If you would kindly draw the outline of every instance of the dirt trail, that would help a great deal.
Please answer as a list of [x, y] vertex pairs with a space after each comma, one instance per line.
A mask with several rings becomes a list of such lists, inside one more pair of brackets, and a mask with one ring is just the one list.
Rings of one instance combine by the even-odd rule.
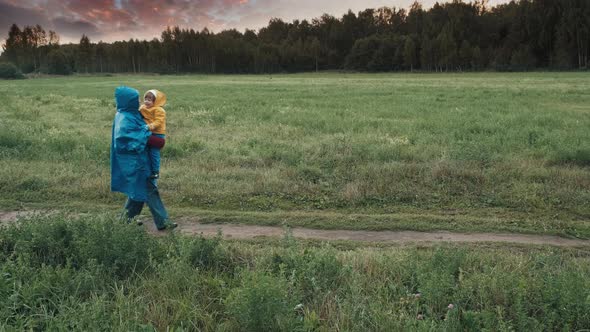
[[[558, 236], [499, 233], [456, 233], [443, 231], [437, 232], [397, 231], [372, 231], [350, 230], [324, 230], [304, 228], [292, 228], [292, 234], [294, 238], [321, 240], [341, 240], [365, 242], [400, 243], [400, 244], [453, 242], [458, 243], [483, 243], [488, 242], [522, 244], [543, 245], [548, 245], [564, 247], [590, 247], [590, 240], [572, 239], [563, 238]], [[220, 230], [224, 238], [233, 239], [251, 239], [261, 237], [283, 237], [285, 233], [285, 228], [274, 226], [265, 226], [230, 224], [226, 223], [220, 224], [207, 224], [199, 223], [197, 218], [179, 218], [179, 226], [176, 231], [186, 235], [196, 235], [201, 234], [207, 237], [216, 236]], [[0, 223], [13, 222], [19, 218], [29, 216], [31, 212], [22, 211], [18, 212], [10, 211], [0, 211]], [[150, 219], [142, 217], [148, 230], [155, 234], [166, 234], [156, 231]]]
[[[400, 231], [373, 231], [351, 230], [324, 230], [304, 228], [292, 228], [292, 234], [294, 238], [321, 240], [341, 240], [367, 242], [398, 243], [402, 244], [413, 243], [430, 243], [445, 242], [468, 243], [481, 243], [488, 242], [558, 246], [563, 247], [590, 247], [590, 240], [572, 239], [563, 238], [558, 236], [497, 233], [456, 233], [443, 231], [435, 232]], [[182, 234], [191, 235], [215, 236], [220, 230], [224, 238], [235, 239], [251, 239], [259, 237], [283, 237], [285, 233], [285, 227], [230, 224], [203, 224], [191, 219], [186, 218], [179, 220], [179, 229]], [[152, 222], [147, 219], [146, 224], [149, 229], [156, 232]]]

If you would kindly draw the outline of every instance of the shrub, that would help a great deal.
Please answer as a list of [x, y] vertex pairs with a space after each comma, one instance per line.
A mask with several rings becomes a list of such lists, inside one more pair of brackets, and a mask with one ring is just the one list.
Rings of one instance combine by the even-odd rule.
[[227, 300], [227, 307], [232, 317], [236, 319], [240, 330], [249, 331], [292, 331], [297, 329], [297, 326], [301, 324], [296, 318], [294, 309], [298, 302], [296, 297], [288, 291], [292, 288], [284, 278], [270, 276], [260, 272], [252, 272], [246, 271], [243, 276], [243, 282], [241, 286], [233, 290]]
[[136, 293], [142, 303], [155, 304], [142, 306], [141, 315], [157, 330], [163, 331], [168, 329], [177, 330], [173, 327], [190, 327], [190, 331], [213, 331], [215, 326], [223, 318], [224, 308], [221, 299], [227, 296], [227, 288], [223, 274], [208, 274], [192, 267], [184, 261], [170, 256], [167, 260], [155, 266], [154, 270], [143, 275], [137, 288]]
[[221, 241], [221, 235], [211, 239], [209, 239], [200, 236], [197, 238], [189, 241], [183, 246], [185, 249], [185, 259], [194, 267], [205, 269], [213, 269], [223, 271], [229, 271], [233, 270], [233, 265], [227, 253], [220, 245]]
[[60, 330], [47, 327], [47, 323], [60, 314], [64, 308], [87, 301], [91, 301], [95, 294], [104, 292], [111, 286], [107, 284], [110, 279], [101, 268], [95, 265], [82, 269], [75, 269], [70, 266], [61, 267], [46, 265], [37, 268], [27, 265], [25, 261], [21, 260], [16, 262], [9, 262], [5, 264], [0, 264], [0, 315], [4, 324], [14, 327], [18, 330], [25, 330], [19, 326], [25, 326], [30, 330]]
[[298, 272], [298, 280], [303, 291], [306, 299], [311, 299], [315, 297], [319, 294], [337, 290], [341, 286], [347, 275], [347, 270], [337, 258], [335, 249], [327, 248], [305, 252], [302, 259], [303, 263]]
[[315, 298], [318, 298], [318, 294], [324, 294], [337, 291], [342, 286], [344, 281], [349, 277], [349, 270], [337, 259], [336, 250], [330, 247], [319, 249], [301, 251], [295, 248], [290, 248], [281, 253], [276, 253], [268, 257], [268, 265], [270, 270], [274, 273], [285, 278], [289, 278], [293, 277], [297, 287], [302, 291], [302, 296], [305, 301], [310, 301]]
[[3, 62], [5, 63], [0, 63], [0, 78], [7, 79], [21, 79], [25, 77], [22, 74], [14, 64]]
[[141, 229], [127, 225], [115, 219], [100, 219], [96, 218], [76, 219], [67, 219], [63, 216], [52, 216], [30, 220], [25, 220], [10, 226], [0, 233], [0, 262], [5, 259], [20, 259], [29, 262], [30, 266], [40, 266], [47, 265], [56, 267], [70, 265], [75, 268], [81, 268], [95, 263], [104, 267], [106, 271], [120, 278], [127, 278], [135, 271], [140, 271], [145, 269], [149, 266], [150, 256], [155, 257], [161, 253], [155, 239], [149, 236]]

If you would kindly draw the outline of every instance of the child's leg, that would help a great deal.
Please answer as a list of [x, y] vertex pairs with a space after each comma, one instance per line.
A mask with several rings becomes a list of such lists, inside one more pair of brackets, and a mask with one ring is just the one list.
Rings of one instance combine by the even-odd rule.
[[160, 149], [154, 147], [150, 147], [149, 149], [149, 153], [151, 168], [152, 174], [155, 174], [160, 172]]
[[[149, 150], [151, 166], [152, 170], [152, 174], [159, 175], [160, 169], [160, 159], [161, 161], [160, 154], [160, 148], [150, 147], [150, 152]], [[163, 139], [165, 139], [165, 135], [163, 134], [153, 134], [153, 135]]]

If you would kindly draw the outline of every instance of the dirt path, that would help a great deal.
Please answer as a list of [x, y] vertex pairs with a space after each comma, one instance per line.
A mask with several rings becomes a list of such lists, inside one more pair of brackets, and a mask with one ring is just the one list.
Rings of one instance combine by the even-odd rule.
[[[590, 240], [572, 239], [563, 238], [558, 236], [494, 233], [465, 233], [439, 232], [393, 231], [370, 231], [348, 230], [324, 230], [304, 228], [292, 228], [292, 234], [294, 238], [321, 240], [341, 240], [367, 242], [400, 243], [400, 244], [419, 243], [453, 242], [458, 243], [481, 243], [488, 242], [541, 245], [548, 245], [564, 247], [590, 247]], [[179, 220], [179, 230], [182, 234], [191, 235], [215, 236], [220, 230], [224, 238], [233, 239], [251, 239], [259, 237], [284, 237], [286, 229], [281, 227], [231, 224], [203, 224], [186, 218]], [[156, 232], [153, 224], [147, 219], [146, 224], [149, 229]]]
[[[465, 233], [439, 232], [393, 231], [330, 230], [324, 230], [304, 228], [292, 228], [292, 234], [294, 238], [321, 240], [341, 240], [366, 242], [398, 243], [402, 244], [419, 243], [439, 243], [443, 242], [466, 243], [483, 243], [487, 242], [520, 244], [547, 245], [566, 247], [590, 247], [590, 240], [572, 239], [563, 238], [558, 236], [497, 233]], [[271, 226], [265, 226], [230, 224], [200, 224], [196, 218], [180, 218], [179, 226], [176, 231], [186, 235], [201, 235], [208, 237], [216, 236], [220, 230], [224, 238], [233, 239], [250, 239], [262, 237], [284, 237], [286, 228]], [[25, 217], [32, 214], [31, 212], [0, 211], [0, 223], [13, 222], [21, 217]], [[149, 218], [143, 218], [147, 229], [154, 234], [164, 234], [157, 231]]]

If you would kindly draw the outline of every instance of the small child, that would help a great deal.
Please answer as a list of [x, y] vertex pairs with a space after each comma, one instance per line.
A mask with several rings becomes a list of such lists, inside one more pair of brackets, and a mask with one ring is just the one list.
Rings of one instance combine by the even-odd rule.
[[162, 142], [162, 144], [158, 146], [149, 143], [152, 140], [148, 141], [150, 161], [151, 163], [152, 174], [150, 178], [155, 179], [159, 179], [160, 165], [160, 150], [165, 139], [166, 127], [166, 111], [162, 108], [166, 102], [166, 95], [158, 90], [153, 89], [147, 91], [144, 95], [144, 103], [140, 108], [141, 115], [143, 116], [147, 129], [152, 132], [152, 137], [149, 138], [157, 137], [156, 141]]

